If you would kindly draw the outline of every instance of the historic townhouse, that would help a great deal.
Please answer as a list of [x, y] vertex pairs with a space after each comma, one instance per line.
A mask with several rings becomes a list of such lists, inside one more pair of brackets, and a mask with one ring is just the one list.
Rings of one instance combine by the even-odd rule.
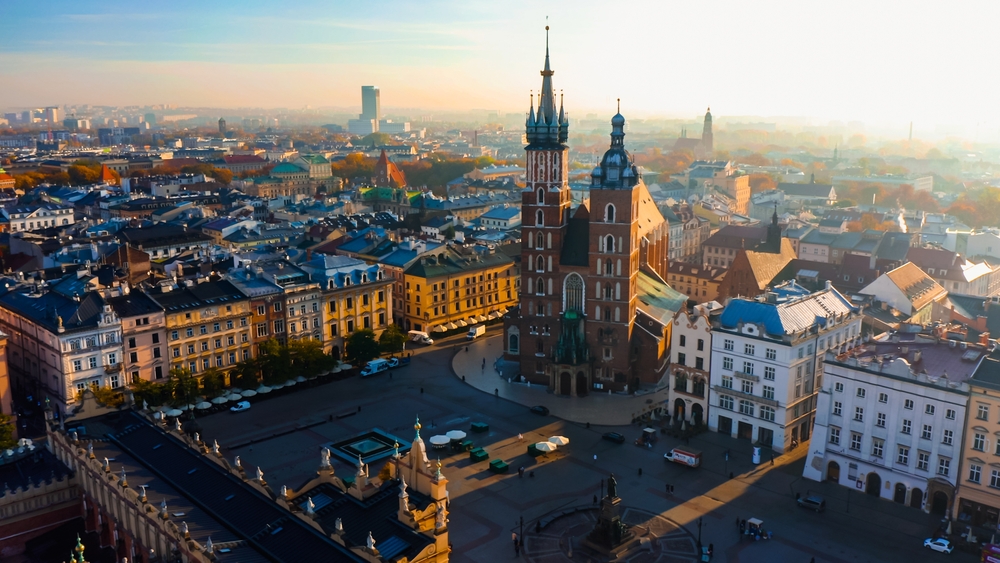
[[170, 351], [170, 369], [188, 368], [192, 374], [199, 375], [209, 368], [215, 368], [225, 373], [240, 361], [252, 358], [252, 347], [250, 333], [250, 300], [230, 281], [223, 280], [176, 287], [166, 281], [157, 290], [148, 294], [165, 310], [167, 341]]
[[712, 321], [722, 310], [722, 305], [713, 301], [694, 306], [692, 310], [682, 309], [674, 319], [671, 334], [671, 360], [670, 373], [673, 379], [671, 387], [670, 413], [675, 424], [681, 421], [698, 426], [707, 423], [708, 401], [708, 392], [711, 368], [712, 332]]
[[755, 299], [733, 299], [726, 306], [713, 327], [709, 424], [711, 430], [748, 440], [781, 453], [798, 443], [809, 439], [817, 392], [820, 387], [823, 352], [860, 338], [861, 318], [859, 311], [827, 282], [826, 289], [812, 293], [791, 281], [774, 288]]
[[[344, 338], [358, 329], [371, 329], [378, 335], [393, 322], [392, 307], [393, 294], [392, 289], [393, 280], [385, 275], [382, 265], [370, 264], [355, 258], [318, 254], [301, 265], [302, 270], [308, 273], [314, 284], [318, 286], [320, 294], [319, 317], [322, 325], [321, 336], [325, 351], [339, 357], [344, 350]], [[306, 313], [313, 311], [310, 305]], [[303, 304], [298, 304], [300, 312]]]
[[16, 287], [0, 297], [0, 330], [8, 335], [8, 360], [14, 392], [21, 397], [32, 396], [37, 400], [50, 399], [59, 412], [64, 412], [66, 406], [75, 402], [77, 394], [89, 386], [120, 387], [126, 383], [122, 373], [122, 329], [118, 315], [100, 293], [94, 291], [68, 296], [53, 290], [34, 286]]
[[981, 346], [942, 339], [940, 334], [887, 333], [869, 342], [853, 341], [847, 346], [826, 350], [824, 385], [818, 399], [815, 430], [804, 472], [805, 477], [815, 480], [828, 480], [928, 512], [944, 515], [954, 503], [956, 484], [968, 481], [983, 483], [989, 479], [990, 448], [995, 440], [985, 421], [975, 421], [976, 416], [989, 416], [989, 412], [972, 412], [971, 433], [966, 437], [969, 447], [964, 476], [962, 467], [963, 435], [969, 398], [969, 380], [988, 351]]
[[120, 296], [111, 298], [108, 302], [120, 319], [122, 327], [123, 361], [125, 376], [125, 383], [130, 384], [142, 379], [149, 381], [156, 381], [166, 378], [169, 374], [169, 369], [165, 323], [163, 308], [145, 293], [138, 291], [131, 291]]

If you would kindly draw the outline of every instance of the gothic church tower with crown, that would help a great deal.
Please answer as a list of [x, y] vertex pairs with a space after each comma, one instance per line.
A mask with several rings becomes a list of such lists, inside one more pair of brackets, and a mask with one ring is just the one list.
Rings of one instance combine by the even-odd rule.
[[611, 146], [591, 175], [590, 199], [573, 209], [568, 179], [568, 121], [560, 95], [558, 112], [553, 86], [546, 26], [546, 51], [537, 111], [533, 95], [526, 123], [526, 186], [522, 194], [522, 245], [520, 305], [504, 317], [505, 361], [518, 367], [517, 378], [546, 386], [561, 395], [584, 396], [593, 391], [624, 391], [642, 384], [655, 384], [665, 374], [671, 318], [685, 298], [666, 284], [669, 226], [657, 209], [624, 143], [626, 119], [619, 113], [612, 118]]

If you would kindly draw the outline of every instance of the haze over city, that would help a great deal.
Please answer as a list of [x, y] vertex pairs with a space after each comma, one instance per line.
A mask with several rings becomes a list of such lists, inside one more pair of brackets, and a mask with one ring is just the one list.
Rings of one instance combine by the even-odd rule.
[[1000, 4], [986, 1], [951, 4], [870, 2], [807, 3], [801, 2], [506, 2], [501, 4], [458, 1], [297, 2], [293, 9], [277, 9], [274, 3], [248, 2], [235, 11], [228, 5], [209, 2], [158, 3], [67, 1], [5, 1], [0, 26], [0, 80], [6, 85], [0, 106], [15, 107], [56, 104], [171, 105], [202, 107], [355, 107], [359, 84], [379, 84], [384, 91], [384, 107], [433, 110], [472, 109], [523, 111], [537, 79], [524, 70], [538, 68], [546, 23], [550, 25], [556, 88], [564, 90], [572, 114], [612, 113], [618, 97], [631, 118], [647, 116], [691, 117], [710, 105], [722, 116], [796, 116], [864, 122], [906, 130], [912, 120], [918, 132], [933, 133], [940, 127], [969, 136], [1000, 125], [989, 111], [1000, 80], [980, 62], [994, 50], [992, 25], [1000, 16]]

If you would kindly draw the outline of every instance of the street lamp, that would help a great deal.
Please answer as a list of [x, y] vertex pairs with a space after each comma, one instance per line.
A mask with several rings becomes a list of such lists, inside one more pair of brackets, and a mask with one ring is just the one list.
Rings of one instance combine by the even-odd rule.
[[699, 555], [702, 549], [702, 517], [699, 517], [698, 522], [698, 534], [697, 543]]

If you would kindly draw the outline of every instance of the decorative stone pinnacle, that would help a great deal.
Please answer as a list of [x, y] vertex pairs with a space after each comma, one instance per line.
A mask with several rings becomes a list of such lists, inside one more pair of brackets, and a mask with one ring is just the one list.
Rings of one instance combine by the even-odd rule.
[[236, 455], [234, 461], [234, 466], [238, 468], [242, 468], [241, 463], [240, 456], [238, 455]]

